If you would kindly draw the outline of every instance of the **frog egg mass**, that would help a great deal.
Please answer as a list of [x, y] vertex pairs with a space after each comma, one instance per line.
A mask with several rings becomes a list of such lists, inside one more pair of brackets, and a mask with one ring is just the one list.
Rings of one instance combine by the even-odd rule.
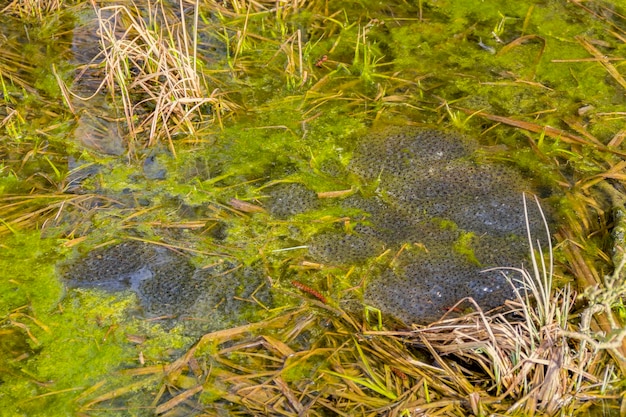
[[[478, 146], [474, 141], [456, 134], [435, 130], [404, 128], [392, 128], [364, 138], [356, 149], [347, 168], [369, 186], [376, 181], [376, 192], [371, 196], [356, 194], [340, 203], [346, 208], [362, 210], [364, 220], [348, 232], [322, 233], [309, 242], [309, 256], [316, 262], [344, 265], [361, 263], [382, 253], [385, 248], [397, 252], [401, 247], [405, 248], [394, 261], [380, 267], [368, 276], [364, 297], [364, 302], [406, 322], [426, 323], [437, 319], [464, 297], [472, 297], [483, 309], [491, 309], [514, 297], [514, 291], [501, 271], [485, 271], [495, 267], [519, 267], [529, 263], [523, 200], [522, 193], [534, 191], [531, 182], [514, 168], [500, 163], [479, 161]], [[545, 237], [542, 216], [532, 202], [529, 206], [530, 229], [533, 236]]]

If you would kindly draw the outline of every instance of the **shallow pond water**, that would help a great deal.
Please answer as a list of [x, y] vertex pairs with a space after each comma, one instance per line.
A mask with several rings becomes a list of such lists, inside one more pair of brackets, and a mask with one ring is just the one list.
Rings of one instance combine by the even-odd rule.
[[[194, 101], [172, 120], [150, 118], [154, 90], [133, 90], [135, 115], [124, 114], [117, 87], [103, 81], [106, 67], [97, 54], [100, 39], [92, 5], [78, 2], [50, 14], [44, 24], [23, 10], [3, 10], [0, 68], [2, 83], [0, 242], [0, 335], [0, 406], [14, 415], [149, 415], [176, 410], [173, 390], [163, 395], [164, 385], [189, 390], [191, 382], [179, 375], [163, 385], [159, 376], [136, 382], [137, 370], [174, 362], [204, 334], [275, 318], [307, 302], [319, 326], [289, 340], [302, 348], [316, 348], [326, 325], [324, 306], [359, 316], [375, 307], [383, 312], [378, 325], [430, 321], [446, 313], [460, 297], [472, 296], [485, 308], [495, 307], [514, 295], [500, 273], [479, 274], [484, 268], [528, 265], [522, 190], [538, 193], [551, 221], [560, 266], [554, 279], [561, 285], [580, 280], [564, 246], [575, 241], [595, 277], [610, 272], [610, 197], [595, 188], [603, 181], [621, 193], [625, 103], [622, 62], [626, 50], [624, 10], [613, 3], [468, 1], [310, 3], [306, 5], [258, 3], [241, 10], [236, 2], [200, 4], [194, 30], [194, 5], [185, 3], [185, 26], [197, 32], [196, 67], [210, 101]], [[180, 413], [199, 413], [202, 406], [227, 409], [224, 384], [207, 382]], [[159, 29], [161, 14], [139, 5], [145, 21]], [[134, 77], [149, 64], [133, 57], [125, 77]], [[531, 210], [532, 235], [544, 233], [538, 212]], [[180, 18], [178, 4], [164, 3], [163, 15]], [[308, 363], [293, 380], [309, 378], [318, 366]], [[153, 120], [163, 134], [153, 141], [146, 120]], [[100, 9], [100, 16], [110, 20], [119, 9]], [[86, 96], [96, 93], [92, 100], [79, 100], [67, 91]], [[122, 37], [123, 18], [113, 32]], [[194, 115], [187, 124], [181, 120], [186, 111]], [[264, 339], [276, 351], [284, 346]], [[226, 363], [214, 364], [225, 376]], [[215, 354], [218, 343], [205, 348]]]

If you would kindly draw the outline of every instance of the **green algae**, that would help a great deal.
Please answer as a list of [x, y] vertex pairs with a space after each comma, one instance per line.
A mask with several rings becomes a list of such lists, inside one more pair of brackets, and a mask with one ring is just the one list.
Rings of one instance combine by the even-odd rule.
[[[165, 333], [158, 325], [129, 320], [128, 312], [136, 309], [136, 299], [132, 293], [109, 294], [98, 290], [65, 291], [56, 279], [52, 260], [62, 257], [64, 251], [59, 240], [41, 239], [38, 233], [18, 234], [4, 241], [5, 248], [0, 256], [0, 265], [10, 279], [1, 281], [2, 293], [0, 304], [2, 330], [13, 340], [2, 343], [2, 366], [3, 374], [0, 400], [3, 410], [11, 415], [37, 416], [75, 414], [82, 404], [76, 400], [79, 393], [96, 384], [105, 383], [112, 387], [122, 387], [129, 380], [120, 376], [112, 382], [107, 376], [117, 370], [145, 363], [159, 363], [170, 358], [173, 353], [189, 346], [194, 339], [183, 335], [175, 329]], [[20, 258], [19, 264], [13, 261]]]
[[467, 259], [467, 261], [477, 266], [481, 267], [483, 266], [477, 258], [473, 247], [472, 246], [472, 241], [475, 237], [475, 233], [471, 232], [463, 232], [459, 237], [454, 243], [453, 246], [454, 251], [463, 256]]
[[[123, 350], [116, 341], [101, 343], [111, 321], [100, 326], [95, 324], [95, 314], [108, 321], [117, 318], [125, 306], [93, 298], [91, 309], [67, 305], [64, 309], [60, 304], [62, 293], [61, 285], [50, 277], [54, 277], [54, 267], [48, 261], [59, 256], [58, 240], [41, 240], [37, 232], [26, 235], [18, 235], [4, 241], [5, 247], [1, 256], [2, 268], [10, 279], [2, 280], [2, 290], [1, 307], [3, 328], [17, 331], [26, 330], [29, 334], [27, 340], [29, 347], [22, 352], [3, 352], [7, 377], [3, 378], [1, 402], [4, 410], [13, 410], [16, 415], [45, 415], [46, 411], [63, 414], [69, 411], [68, 397], [78, 387], [84, 387], [86, 382], [92, 383], [103, 374], [111, 370], [121, 359]], [[45, 396], [38, 398], [42, 393], [60, 391], [61, 401]], [[56, 388], [50, 389], [46, 387], [52, 384]], [[93, 301], [99, 306], [94, 310]]]

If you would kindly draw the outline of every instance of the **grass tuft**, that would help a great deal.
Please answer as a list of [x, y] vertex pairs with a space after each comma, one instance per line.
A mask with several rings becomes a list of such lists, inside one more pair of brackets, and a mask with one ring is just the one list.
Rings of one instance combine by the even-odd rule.
[[39, 21], [43, 21], [49, 15], [61, 10], [63, 6], [63, 0], [14, 0], [1, 10], [0, 9], [0, 14], [7, 13], [20, 17], [22, 19], [35, 19]]
[[143, 17], [138, 5], [96, 7], [102, 60], [104, 64], [104, 78], [101, 87], [105, 86], [113, 101], [121, 102], [131, 152], [137, 142], [151, 146], [162, 140], [167, 140], [172, 153], [176, 154], [172, 140], [176, 134], [194, 134], [199, 126], [207, 122], [221, 124], [223, 115], [237, 109], [238, 105], [228, 99], [217, 87], [209, 85], [202, 75], [202, 64], [197, 58], [198, 3], [194, 4], [194, 12], [191, 24], [187, 22], [182, 2], [177, 10], [170, 9], [163, 2], [149, 4]]

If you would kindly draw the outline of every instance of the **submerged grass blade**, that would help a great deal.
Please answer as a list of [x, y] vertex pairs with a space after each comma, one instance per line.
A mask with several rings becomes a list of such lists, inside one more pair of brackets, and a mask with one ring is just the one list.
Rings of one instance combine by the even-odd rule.
[[396, 400], [397, 396], [392, 392], [381, 386], [376, 381], [372, 382], [364, 378], [356, 377], [344, 374], [342, 374], [329, 370], [325, 370], [321, 372], [351, 381], [370, 389], [392, 400]]

